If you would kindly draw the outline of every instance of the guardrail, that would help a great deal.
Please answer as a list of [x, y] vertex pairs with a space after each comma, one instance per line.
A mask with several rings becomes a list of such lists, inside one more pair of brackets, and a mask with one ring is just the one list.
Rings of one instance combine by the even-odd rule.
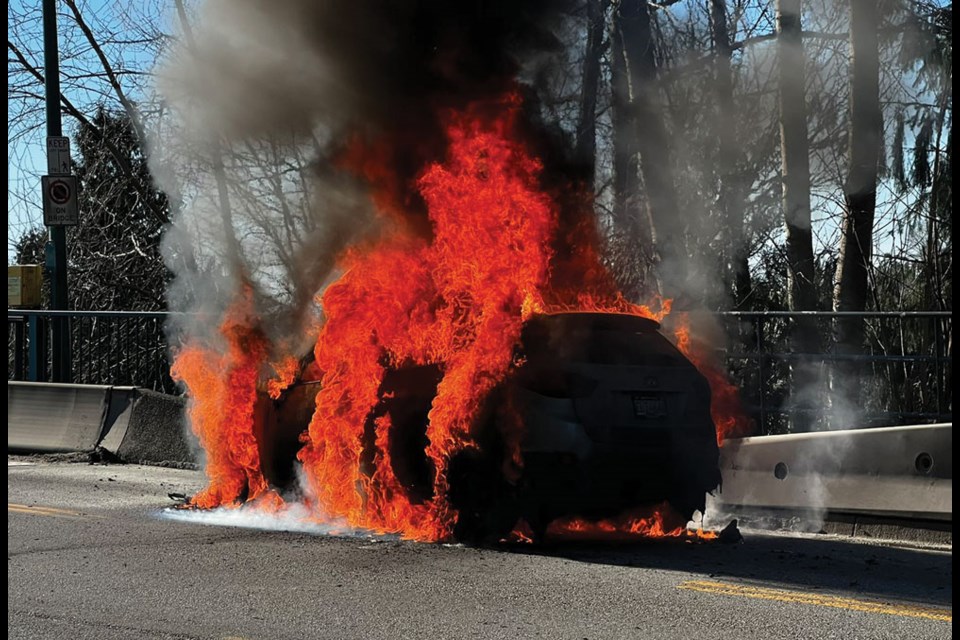
[[828, 514], [914, 521], [952, 522], [952, 424], [930, 424], [867, 429], [856, 428], [816, 433], [802, 433], [726, 440], [721, 448], [720, 465], [724, 483], [713, 501], [720, 512], [731, 512], [735, 509], [754, 513], [789, 512], [815, 521]]
[[[952, 422], [952, 312], [721, 312], [714, 315], [727, 335], [729, 347], [718, 349], [717, 356], [726, 363], [732, 379], [740, 389], [746, 410], [755, 421], [759, 435], [845, 427], [849, 421], [830, 386], [831, 367], [838, 363], [855, 363], [863, 377], [862, 391], [853, 408], [860, 426], [882, 426], [927, 422]], [[69, 318], [73, 347], [72, 379], [60, 382], [113, 385], [133, 385], [167, 393], [179, 392], [169, 373], [169, 350], [164, 329], [172, 313], [159, 312], [8, 311], [8, 380], [46, 381], [50, 370], [49, 327], [51, 318]], [[832, 351], [833, 322], [849, 315], [864, 319], [867, 339], [862, 353], [850, 354]], [[820, 350], [816, 353], [797, 353], [792, 348], [792, 331], [797, 318], [807, 319], [814, 325]], [[793, 368], [800, 364], [812, 368], [813, 383], [799, 393], [791, 385]]]

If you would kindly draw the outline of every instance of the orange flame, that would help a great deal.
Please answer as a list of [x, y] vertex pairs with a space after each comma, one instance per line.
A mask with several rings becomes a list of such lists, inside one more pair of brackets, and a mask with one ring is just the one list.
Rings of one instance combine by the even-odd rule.
[[[430, 228], [414, 223], [404, 208], [413, 206], [388, 162], [395, 154], [387, 138], [368, 145], [358, 138], [341, 156], [339, 165], [368, 181], [385, 229], [379, 238], [350, 248], [338, 258], [342, 276], [320, 298], [326, 319], [318, 334], [309, 375], [321, 378], [315, 409], [298, 454], [311, 495], [305, 502], [325, 517], [354, 526], [426, 541], [449, 538], [457, 515], [448, 500], [447, 464], [457, 453], [474, 446], [474, 423], [487, 396], [517, 364], [512, 357], [524, 322], [534, 313], [570, 310], [626, 313], [660, 320], [670, 312], [671, 300], [657, 299], [650, 307], [625, 301], [600, 259], [595, 227], [586, 202], [577, 222], [561, 224], [559, 198], [545, 192], [540, 183], [542, 165], [520, 139], [520, 98], [512, 93], [447, 116], [447, 154], [423, 169], [415, 185]], [[283, 505], [261, 473], [257, 442], [256, 398], [259, 388], [275, 398], [296, 379], [300, 363], [290, 356], [269, 364], [269, 346], [252, 311], [252, 296], [246, 290], [220, 327], [229, 347], [223, 355], [211, 346], [191, 343], [177, 354], [172, 374], [194, 395], [189, 418], [208, 456], [209, 486], [192, 499], [199, 508], [252, 500], [274, 510]], [[392, 470], [390, 415], [367, 422], [381, 398], [381, 384], [390, 366], [438, 364], [442, 374], [428, 417], [426, 454], [433, 467], [433, 497], [425, 501], [412, 499]], [[556, 525], [560, 531], [610, 530], [645, 536], [679, 536], [685, 523], [675, 524], [664, 507], [651, 514], [592, 524], [576, 520]], [[520, 423], [506, 437], [513, 463], [519, 468]], [[273, 367], [272, 381], [263, 373]], [[530, 536], [519, 530], [516, 539]]]
[[273, 364], [273, 368], [277, 377], [268, 380], [266, 384], [269, 397], [275, 400], [279, 398], [283, 391], [289, 387], [295, 380], [299, 370], [299, 361], [295, 356], [284, 356], [277, 362]]
[[198, 343], [189, 344], [177, 353], [171, 371], [172, 378], [186, 384], [194, 393], [188, 413], [193, 430], [207, 454], [206, 472], [210, 485], [190, 499], [192, 505], [202, 508], [236, 504], [243, 500], [255, 500], [267, 492], [268, 487], [261, 471], [259, 451], [254, 430], [259, 370], [266, 357], [267, 350], [266, 339], [257, 328], [252, 312], [252, 294], [247, 288], [243, 296], [229, 309], [219, 331], [229, 343], [226, 353]]
[[625, 541], [650, 538], [682, 538], [690, 540], [708, 540], [718, 537], [718, 533], [700, 528], [688, 530], [686, 519], [680, 515], [666, 502], [652, 508], [628, 511], [615, 518], [592, 521], [581, 518], [561, 518], [551, 523], [547, 530], [547, 535], [562, 540], [614, 540]]
[[708, 345], [692, 337], [688, 315], [684, 313], [678, 315], [674, 332], [677, 339], [677, 347], [698, 369], [707, 378], [711, 391], [711, 415], [715, 424], [718, 444], [722, 444], [726, 438], [746, 436], [754, 427], [743, 410], [738, 389], [730, 382], [726, 374], [712, 355], [712, 351]]
[[[373, 247], [351, 251], [340, 261], [346, 274], [326, 291], [321, 301], [327, 318], [314, 351], [324, 381], [317, 395], [317, 408], [300, 455], [309, 483], [328, 513], [353, 525], [423, 539], [448, 538], [455, 515], [447, 501], [446, 466], [452, 455], [472, 445], [471, 428], [485, 395], [507, 375], [524, 318], [542, 305], [539, 292], [546, 284], [550, 236], [557, 218], [551, 201], [538, 187], [537, 178], [542, 166], [514, 138], [519, 101], [508, 96], [501, 117], [492, 120], [478, 112], [453, 115], [448, 126], [449, 150], [446, 161], [429, 166], [418, 181], [434, 234], [429, 242], [395, 229]], [[389, 419], [376, 421], [374, 474], [361, 474], [362, 434], [366, 418], [377, 403], [386, 363], [441, 364], [444, 372], [429, 414], [427, 455], [434, 465], [434, 498], [426, 504], [412, 504], [389, 468]]]

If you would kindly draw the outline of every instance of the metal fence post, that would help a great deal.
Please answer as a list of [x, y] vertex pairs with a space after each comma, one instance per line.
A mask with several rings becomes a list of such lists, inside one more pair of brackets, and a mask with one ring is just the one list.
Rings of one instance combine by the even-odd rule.
[[764, 375], [765, 353], [764, 338], [765, 318], [762, 316], [757, 316], [756, 321], [756, 332], [758, 359], [758, 391], [759, 395], [761, 431], [765, 433], [767, 430], [767, 425], [765, 407], [765, 396], [766, 376]]
[[943, 371], [941, 363], [941, 358], [943, 350], [943, 343], [940, 319], [935, 316], [932, 320], [934, 324], [935, 342], [935, 354], [936, 400], [936, 407], [939, 420], [943, 414]]
[[21, 318], [14, 323], [14, 380], [23, 380], [24, 374], [24, 360], [25, 350], [24, 346], [25, 334], [24, 319]]
[[46, 381], [46, 362], [47, 358], [46, 337], [46, 324], [41, 314], [26, 314], [27, 332], [29, 341], [28, 352], [28, 381], [41, 382]]

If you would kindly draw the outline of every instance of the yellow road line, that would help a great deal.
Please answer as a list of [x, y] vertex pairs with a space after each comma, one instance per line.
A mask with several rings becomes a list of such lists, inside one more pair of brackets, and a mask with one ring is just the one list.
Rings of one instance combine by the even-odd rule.
[[806, 592], [731, 584], [711, 581], [687, 581], [677, 585], [678, 589], [689, 590], [715, 594], [777, 601], [800, 604], [804, 604], [866, 612], [922, 618], [940, 621], [952, 622], [952, 609], [947, 609], [867, 601]]
[[74, 511], [45, 507], [16, 504], [12, 503], [8, 503], [8, 512], [14, 512], [34, 515], [56, 517], [66, 517], [71, 518], [80, 517], [84, 517], [84, 514]]

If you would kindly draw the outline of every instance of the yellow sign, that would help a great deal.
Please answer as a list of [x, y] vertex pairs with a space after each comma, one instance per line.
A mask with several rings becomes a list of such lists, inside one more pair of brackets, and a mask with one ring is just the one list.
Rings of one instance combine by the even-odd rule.
[[8, 267], [8, 307], [40, 308], [42, 302], [42, 288], [43, 274], [41, 265], [13, 265]]

